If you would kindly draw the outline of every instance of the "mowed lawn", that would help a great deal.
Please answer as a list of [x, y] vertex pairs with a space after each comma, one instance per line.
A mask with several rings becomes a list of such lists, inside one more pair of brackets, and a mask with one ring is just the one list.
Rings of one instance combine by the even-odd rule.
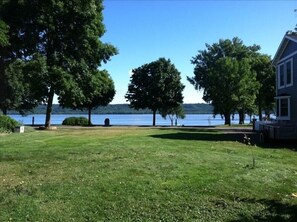
[[60, 127], [54, 131], [40, 131], [27, 127], [24, 134], [0, 135], [0, 221], [297, 221], [297, 152], [293, 149], [250, 146], [243, 144], [243, 134], [224, 134], [217, 130], [177, 128], [119, 127], [64, 128]]

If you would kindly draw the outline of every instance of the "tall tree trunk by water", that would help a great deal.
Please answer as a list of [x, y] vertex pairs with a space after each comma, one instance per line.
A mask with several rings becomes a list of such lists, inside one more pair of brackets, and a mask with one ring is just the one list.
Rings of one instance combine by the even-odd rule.
[[45, 124], [45, 128], [50, 128], [51, 124], [51, 116], [52, 110], [53, 100], [54, 94], [54, 90], [51, 88], [49, 93], [47, 105], [46, 116]]
[[156, 110], [153, 110], [153, 126], [157, 125], [156, 124]]
[[258, 108], [259, 121], [262, 121], [262, 108], [260, 104]]
[[89, 107], [88, 112], [88, 125], [91, 126], [91, 109], [93, 109]]
[[231, 114], [229, 113], [225, 113], [224, 115], [223, 113], [225, 120], [225, 125], [227, 125], [231, 126]]
[[245, 114], [244, 109], [240, 109], [242, 110], [239, 110], [239, 124], [244, 124]]

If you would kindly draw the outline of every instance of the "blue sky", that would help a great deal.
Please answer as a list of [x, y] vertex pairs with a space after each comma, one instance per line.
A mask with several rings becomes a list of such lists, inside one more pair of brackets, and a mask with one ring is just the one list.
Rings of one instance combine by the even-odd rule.
[[164, 57], [169, 59], [181, 73], [182, 81], [186, 87], [183, 93], [185, 103], [202, 103], [202, 92], [196, 91], [192, 85], [187, 82], [187, 76], [193, 76], [194, 67], [190, 61], [193, 56], [197, 55], [198, 51], [205, 49], [205, 43], [211, 44], [216, 43], [220, 39], [231, 39], [236, 36], [242, 39], [245, 45], [257, 44], [261, 46], [261, 52], [273, 57], [286, 31], [293, 30], [297, 22], [297, 12], [293, 12], [297, 7], [297, 1], [285, 0], [242, 1], [238, 0], [228, 1], [218, 0], [214, 1], [186, 0], [133, 0], [104, 0], [105, 8], [103, 12], [106, 32], [101, 40], [112, 44], [118, 48], [119, 54], [111, 58], [109, 62], [100, 68], [107, 69], [115, 83], [117, 93], [112, 104], [126, 103], [124, 96], [127, 91], [130, 80], [130, 74], [132, 69]]

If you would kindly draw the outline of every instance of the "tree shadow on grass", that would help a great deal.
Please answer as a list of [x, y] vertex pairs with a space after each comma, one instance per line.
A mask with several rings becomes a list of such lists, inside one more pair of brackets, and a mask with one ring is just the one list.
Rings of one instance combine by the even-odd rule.
[[[254, 146], [255, 145], [260, 148], [277, 149], [289, 149], [293, 151], [297, 151], [297, 140], [275, 141], [270, 141], [263, 143], [260, 142], [260, 136], [258, 132], [254, 132], [250, 129], [246, 129], [226, 128], [222, 129], [210, 128], [175, 128], [176, 132], [165, 134], [152, 135], [152, 137], [161, 139], [184, 140], [210, 141], [234, 141], [247, 144], [247, 138], [250, 145]], [[164, 130], [161, 127], [160, 130]]]
[[297, 205], [287, 204], [279, 202], [279, 201], [263, 199], [259, 200], [253, 199], [242, 199], [244, 200], [239, 200], [246, 203], [255, 204], [259, 203], [265, 206], [265, 209], [260, 212], [256, 213], [258, 214], [250, 215], [242, 214], [238, 216], [238, 219], [230, 221], [231, 222], [252, 221], [257, 221], [284, 222], [296, 222], [297, 220]]
[[226, 134], [217, 134], [204, 132], [202, 133], [190, 133], [182, 132], [178, 132], [176, 133], [166, 134], [156, 135], [152, 135], [152, 137], [157, 138], [163, 139], [182, 140], [187, 140], [214, 141], [243, 141], [244, 135], [238, 134], [232, 134], [234, 133]]
[[252, 139], [250, 140], [255, 140], [256, 136], [252, 134], [248, 131], [242, 130], [230, 130], [226, 129], [220, 133], [221, 130], [213, 129], [195, 129], [191, 128], [189, 129], [176, 129], [176, 132], [165, 134], [152, 135], [151, 137], [156, 138], [162, 139], [181, 140], [187, 140], [208, 141], [237, 141], [242, 143], [246, 142], [244, 138], [248, 135], [246, 134], [249, 133], [248, 137]]

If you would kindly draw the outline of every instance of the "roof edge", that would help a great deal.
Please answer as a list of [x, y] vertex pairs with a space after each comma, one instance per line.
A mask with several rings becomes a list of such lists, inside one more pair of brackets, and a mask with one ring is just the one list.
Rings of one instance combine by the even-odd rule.
[[289, 31], [287, 31], [282, 40], [280, 44], [272, 61], [273, 66], [274, 65], [277, 65], [277, 63], [279, 60], [279, 59], [283, 53], [289, 41], [292, 41], [296, 43], [297, 45], [297, 32]]

